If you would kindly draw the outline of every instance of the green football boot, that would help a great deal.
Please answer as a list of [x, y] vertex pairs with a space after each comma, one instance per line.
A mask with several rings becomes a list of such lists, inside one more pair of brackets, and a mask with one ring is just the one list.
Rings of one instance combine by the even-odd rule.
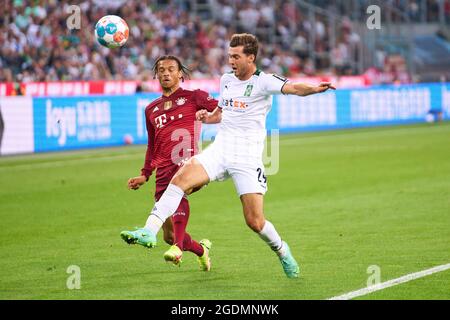
[[164, 258], [166, 262], [171, 262], [176, 266], [181, 266], [182, 260], [182, 255], [183, 253], [181, 249], [176, 245], [172, 245], [164, 254]]
[[146, 229], [142, 228], [141, 228], [134, 231], [122, 231], [120, 235], [121, 235], [121, 237], [126, 243], [131, 244], [138, 244], [148, 248], [152, 248], [156, 247], [157, 239], [156, 241], [156, 236], [150, 231]]
[[199, 242], [199, 244], [204, 248], [204, 252], [202, 256], [197, 258], [200, 268], [203, 271], [210, 271], [211, 267], [211, 261], [209, 256], [209, 252], [211, 248], [212, 244], [210, 240], [206, 239], [204, 239]]
[[283, 269], [285, 273], [288, 278], [298, 278], [299, 274], [299, 267], [291, 252], [289, 247], [287, 243], [283, 241], [283, 245], [285, 246], [285, 254], [283, 257], [279, 256], [280, 261], [282, 265]]

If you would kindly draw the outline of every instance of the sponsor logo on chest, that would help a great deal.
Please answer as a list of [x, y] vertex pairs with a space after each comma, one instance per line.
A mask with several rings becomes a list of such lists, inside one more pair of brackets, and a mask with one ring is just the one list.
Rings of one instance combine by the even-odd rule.
[[236, 99], [230, 98], [232, 99], [223, 99], [223, 107], [230, 107], [234, 109], [244, 110], [249, 106], [243, 101], [241, 101]]
[[[177, 115], [173, 115], [175, 114], [169, 115], [165, 113], [164, 113], [154, 118], [154, 122], [156, 129], [160, 129], [166, 126], [169, 122], [183, 118], [183, 114], [181, 112]], [[170, 101], [165, 101], [163, 105], [158, 108], [158, 106], [154, 108], [152, 113], [154, 113], [161, 110], [166, 111], [171, 110], [173, 107], [173, 103], [170, 99]], [[185, 104], [188, 100], [184, 97], [181, 97], [177, 99], [176, 98], [175, 103], [177, 106], [181, 106]]]
[[154, 121], [157, 129], [160, 129], [167, 125], [169, 123], [176, 120], [184, 118], [182, 113], [179, 113], [181, 114], [168, 116], [167, 114], [163, 114], [157, 117], [155, 117]]
[[[231, 108], [232, 111], [239, 111], [241, 112], [248, 108], [248, 104], [244, 101], [238, 98], [232, 98], [228, 99], [224, 97], [223, 100], [223, 107], [227, 108], [227, 107]], [[227, 90], [227, 94], [224, 95], [227, 96], [233, 96], [250, 97], [252, 93], [254, 90], [254, 84], [250, 83], [252, 84], [248, 84], [245, 86], [238, 86], [231, 89], [231, 92]], [[226, 89], [229, 89], [227, 85]], [[243, 94], [243, 96], [240, 95]]]

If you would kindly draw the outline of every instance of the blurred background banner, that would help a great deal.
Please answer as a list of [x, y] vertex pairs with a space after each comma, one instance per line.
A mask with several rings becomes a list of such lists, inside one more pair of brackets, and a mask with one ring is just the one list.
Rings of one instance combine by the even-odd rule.
[[[142, 82], [129, 80], [127, 81], [114, 80], [112, 81], [72, 81], [40, 82], [30, 82], [20, 84], [20, 89], [21, 95], [32, 96], [66, 96], [89, 95], [103, 94], [108, 95], [123, 94], [134, 94], [141, 86], [148, 92], [160, 92], [161, 88], [158, 80], [151, 80]], [[311, 77], [291, 78], [290, 81], [317, 84], [323, 81], [330, 81], [337, 85], [339, 88], [364, 87], [371, 84], [370, 79], [365, 76], [322, 76], [320, 77]], [[183, 83], [183, 89], [190, 90], [200, 89], [209, 92], [218, 92], [220, 88], [220, 80], [217, 78], [213, 79], [204, 79], [188, 80]], [[0, 96], [17, 96], [14, 84], [10, 83], [0, 83]]]
[[276, 111], [269, 115], [269, 124], [275, 128], [279, 127], [281, 133], [286, 132], [307, 131], [325, 129], [333, 129], [350, 127], [395, 124], [426, 121], [433, 122], [442, 120], [445, 114], [445, 107], [448, 96], [449, 84], [429, 84], [425, 85], [380, 86], [364, 89], [340, 90], [320, 95], [310, 96], [305, 98], [293, 96], [279, 96], [275, 99]]
[[[0, 99], [0, 109], [3, 121], [3, 135], [0, 154], [28, 153], [108, 146], [116, 146], [136, 143], [142, 144], [147, 142], [147, 137], [144, 112], [147, 105], [160, 94], [79, 96], [71, 97], [9, 97]], [[450, 83], [445, 84], [424, 84], [395, 86], [381, 86], [358, 89], [345, 89], [305, 98], [293, 96], [275, 96], [272, 109], [267, 118], [267, 130], [278, 129], [282, 133], [380, 125], [420, 122], [434, 122], [450, 118]], [[217, 133], [217, 125], [203, 125], [203, 139], [210, 139]]]
[[157, 98], [157, 94], [147, 94], [142, 97], [137, 95], [127, 96], [93, 96], [58, 98], [59, 97], [38, 98], [33, 99], [35, 143], [35, 152], [73, 149], [89, 147], [111, 146], [147, 142], [144, 110], [151, 100]]

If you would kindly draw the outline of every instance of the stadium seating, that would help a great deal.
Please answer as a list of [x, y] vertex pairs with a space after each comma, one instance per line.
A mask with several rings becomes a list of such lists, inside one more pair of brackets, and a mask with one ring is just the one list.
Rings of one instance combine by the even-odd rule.
[[[7, 2], [0, 20], [0, 82], [22, 82], [72, 80], [147, 80], [152, 78], [151, 68], [158, 55], [171, 53], [179, 56], [192, 69], [194, 78], [216, 78], [221, 74], [228, 71], [226, 50], [228, 37], [234, 32], [255, 32], [262, 42], [259, 64], [268, 71], [291, 77], [324, 74], [360, 74], [365, 71], [357, 59], [361, 56], [357, 48], [361, 43], [361, 38], [351, 24], [364, 17], [364, 1], [296, 1], [290, 2], [278, 0], [250, 1], [213, 0], [205, 1], [129, 1], [117, 0], [108, 1], [96, 0], [82, 2], [79, 6], [82, 12], [80, 30], [69, 30], [65, 23], [70, 14], [68, 1], [43, 1], [18, 0]], [[107, 14], [116, 14], [125, 18], [130, 27], [131, 34], [127, 45], [119, 50], [107, 50], [94, 42], [93, 27], [98, 19]], [[422, 0], [415, 0], [407, 5], [405, 1], [388, 1], [418, 21], [433, 22], [445, 17], [450, 23], [450, 0], [445, 0], [444, 7], [436, 8], [436, 0], [426, 2], [424, 7]], [[315, 9], [305, 12], [305, 4]], [[440, 14], [439, 8], [445, 8], [444, 15]], [[334, 21], [327, 18], [335, 15]], [[350, 18], [339, 20], [345, 15]]]

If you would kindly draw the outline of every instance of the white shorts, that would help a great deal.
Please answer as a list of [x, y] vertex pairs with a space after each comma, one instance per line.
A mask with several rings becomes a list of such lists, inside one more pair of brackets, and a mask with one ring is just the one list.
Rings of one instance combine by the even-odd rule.
[[267, 190], [267, 179], [264, 172], [264, 167], [262, 160], [242, 161], [236, 161], [230, 157], [225, 156], [219, 145], [213, 143], [200, 154], [194, 156], [201, 164], [207, 173], [210, 181], [223, 181], [230, 177], [232, 178], [237, 192], [239, 196], [252, 193], [265, 194]]

